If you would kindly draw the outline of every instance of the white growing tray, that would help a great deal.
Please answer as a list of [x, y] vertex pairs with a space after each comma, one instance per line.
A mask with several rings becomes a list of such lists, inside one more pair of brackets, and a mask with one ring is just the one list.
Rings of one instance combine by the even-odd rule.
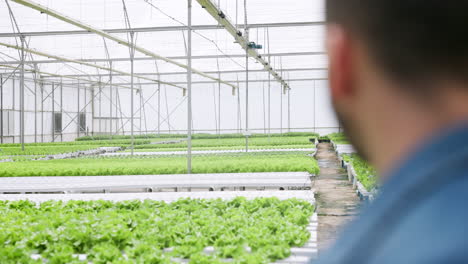
[[230, 173], [208, 174], [182, 174], [160, 175], [133, 175], [111, 176], [56, 176], [34, 177], [6, 177], [0, 178], [0, 193], [6, 193], [19, 192], [23, 193], [30, 192], [70, 192], [93, 191], [112, 191], [130, 189], [139, 189], [152, 188], [156, 189], [173, 188], [191, 188], [210, 189], [214, 190], [224, 188], [240, 187], [257, 188], [310, 189], [311, 185], [311, 175], [306, 172], [276, 172], [272, 173]]

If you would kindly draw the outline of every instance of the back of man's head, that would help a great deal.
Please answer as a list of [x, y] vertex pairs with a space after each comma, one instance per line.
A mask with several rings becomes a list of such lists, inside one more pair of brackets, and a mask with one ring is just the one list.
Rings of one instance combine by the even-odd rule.
[[350, 139], [363, 156], [372, 162], [381, 170], [388, 170], [400, 156], [410, 152], [416, 141], [429, 137], [437, 130], [463, 120], [468, 121], [468, 1], [416, 0], [326, 0], [327, 31], [327, 46], [330, 61], [329, 70], [330, 88], [335, 109]]
[[[327, 0], [327, 22], [340, 24], [362, 37], [367, 44], [375, 60], [390, 77], [403, 82], [432, 83], [432, 80], [437, 78], [468, 81], [468, 1], [416, 0]], [[421, 85], [420, 89], [430, 89], [427, 85]], [[423, 93], [428, 91], [414, 91]]]

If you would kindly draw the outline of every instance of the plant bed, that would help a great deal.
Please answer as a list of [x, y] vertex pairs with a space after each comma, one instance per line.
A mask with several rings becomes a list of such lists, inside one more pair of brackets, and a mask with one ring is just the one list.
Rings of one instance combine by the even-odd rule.
[[348, 172], [348, 178], [353, 181], [353, 185], [357, 190], [358, 194], [362, 200], [372, 200], [374, 191], [377, 189], [378, 185], [377, 173], [374, 168], [355, 154], [350, 155], [342, 155], [343, 165], [347, 168]]
[[170, 203], [150, 200], [113, 202], [109, 201], [50, 201], [37, 204], [27, 201], [0, 201], [0, 225], [2, 229], [0, 240], [3, 246], [0, 250], [0, 263], [43, 263], [44, 258], [50, 263], [173, 263], [175, 260], [186, 259], [190, 263], [244, 263], [248, 264], [267, 263], [287, 258], [291, 255], [291, 248], [304, 246], [310, 239], [309, 223], [315, 207], [305, 200], [293, 199], [281, 200], [277, 198], [257, 198], [249, 201], [241, 196], [231, 200], [209, 199], [183, 199]]
[[347, 145], [351, 143], [349, 141], [344, 133], [332, 133], [327, 136], [330, 140], [336, 144], [342, 144]]
[[[304, 132], [289, 132], [285, 133], [281, 133], [263, 134], [255, 133], [248, 137], [252, 138], [285, 137], [319, 137], [318, 133]], [[192, 139], [215, 139], [238, 138], [244, 138], [246, 136], [240, 133], [218, 134], [211, 134], [197, 133], [192, 135]], [[101, 135], [97, 136], [87, 136], [81, 137], [76, 139], [76, 141], [88, 141], [103, 140], [130, 139], [130, 135], [116, 135], [112, 136], [106, 135]], [[139, 139], [157, 139], [180, 138], [187, 138], [187, 134], [148, 134], [144, 135], [135, 135], [134, 138]]]
[[[315, 148], [315, 146], [310, 144], [300, 144], [298, 145], [287, 145], [263, 146], [249, 145], [249, 150], [253, 150], [270, 149], [272, 150], [277, 149], [308, 149]], [[134, 149], [134, 152], [160, 152], [183, 151], [187, 151], [187, 146], [181, 147], [170, 147], [158, 148], [158, 146], [143, 146]], [[197, 151], [209, 151], [214, 150], [212, 151], [235, 150], [245, 150], [245, 145], [239, 145], [235, 146], [217, 146], [201, 147], [195, 146], [197, 147], [192, 147], [192, 150]], [[131, 152], [131, 149], [126, 149], [125, 152]]]
[[[202, 155], [217, 154], [240, 153], [254, 153], [289, 152], [299, 152], [310, 153], [309, 155], [313, 156], [317, 150], [314, 148], [282, 148], [280, 149], [251, 149], [247, 152], [243, 149], [219, 150], [197, 150], [192, 149], [191, 155]], [[187, 155], [187, 150], [169, 151], [140, 151], [135, 152], [131, 153], [128, 151], [124, 152], [110, 153], [104, 153], [100, 156], [132, 156], [130, 155], [139, 156], [154, 156], [183, 155]]]
[[[132, 143], [130, 139], [115, 139], [113, 140], [106, 140], [86, 141], [82, 141], [60, 142], [52, 142], [30, 143], [26, 143], [25, 146], [26, 148], [39, 147], [51, 147], [55, 146], [59, 147], [74, 146], [95, 146], [93, 147], [100, 146], [128, 146]], [[167, 141], [163, 139], [135, 139], [134, 142], [135, 145], [145, 144], [149, 144], [153, 142]], [[3, 144], [0, 144], [0, 148], [16, 147], [17, 148], [21, 147], [21, 144], [17, 143], [7, 143]]]
[[[258, 147], [267, 148], [277, 146], [288, 146], [292, 145], [311, 146], [310, 142], [308, 137], [273, 137], [269, 138], [261, 137], [254, 137], [249, 140], [249, 147]], [[196, 139], [192, 140], [192, 148], [217, 148], [224, 147], [231, 148], [235, 147], [240, 148], [245, 148], [245, 138], [223, 138], [219, 139]], [[147, 148], [152, 149], [161, 149], [168, 148], [172, 149], [177, 148], [187, 148], [188, 143], [185, 141], [180, 143], [168, 144], [162, 144], [158, 145], [152, 144], [141, 144], [134, 147], [136, 149], [143, 149]]]
[[[4, 162], [0, 168], [0, 177], [33, 176], [70, 176], [115, 175], [143, 175], [166, 174], [182, 174], [186, 173], [186, 156], [155, 157], [119, 157], [115, 158], [109, 157], [84, 158], [38, 161], [28, 161], [12, 163]], [[319, 174], [319, 168], [316, 160], [312, 157], [305, 155], [304, 152], [271, 152], [269, 153], [235, 153], [212, 155], [202, 155], [193, 156], [192, 163], [192, 173], [231, 173], [254, 172], [308, 172], [311, 174]]]

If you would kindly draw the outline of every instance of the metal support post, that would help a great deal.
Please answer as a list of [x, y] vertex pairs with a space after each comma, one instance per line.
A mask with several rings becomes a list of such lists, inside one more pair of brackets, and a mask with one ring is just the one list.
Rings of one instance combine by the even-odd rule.
[[118, 130], [119, 116], [118, 116], [120, 109], [118, 106], [120, 104], [119, 95], [118, 97], [119, 91], [118, 92], [119, 86], [117, 86], [114, 88], [115, 92], [115, 99], [117, 102], [115, 104], [115, 110], [114, 108], [116, 122], [115, 123], [115, 134], [118, 134]]
[[16, 110], [16, 83], [14, 78], [12, 78], [12, 109], [13, 113], [15, 116], [15, 118], [13, 118], [13, 143], [16, 143], [16, 132], [14, 128], [15, 128]]
[[[61, 77], [60, 82], [60, 114], [61, 122], [60, 120], [61, 126], [62, 126], [63, 116], [63, 81]], [[61, 142], [63, 142], [63, 127], [62, 127], [60, 129], [60, 134]]]
[[[268, 94], [267, 92], [268, 98], [268, 142], [272, 141], [271, 140], [271, 76], [272, 75], [268, 74]], [[268, 45], [267, 50], [266, 50], [268, 54], [268, 65], [272, 66], [271, 65], [271, 61], [270, 44], [269, 29], [267, 26], [266, 31], [266, 38], [267, 38], [266, 42]]]
[[35, 78], [34, 81], [34, 143], [37, 143], [37, 78]]
[[187, 124], [188, 128], [187, 139], [187, 173], [191, 175], [192, 169], [192, 57], [191, 59], [192, 53], [192, 27], [191, 29], [192, 23], [192, 0], [188, 0], [188, 47], [187, 51], [188, 55], [187, 80], [188, 81], [187, 88], [188, 96], [187, 100], [188, 112]]
[[284, 133], [283, 132], [283, 88], [284, 87], [280, 86], [280, 134]]
[[91, 135], [94, 136], [94, 132], [95, 130], [94, 128], [95, 104], [96, 97], [95, 92], [95, 87], [93, 86], [91, 86]]
[[139, 117], [139, 134], [142, 135], [142, 120], [143, 116], [142, 107], [143, 103], [141, 102], [143, 101], [142, 94], [142, 87], [140, 84], [139, 89], [139, 111], [138, 109]]
[[131, 154], [133, 157], [134, 153], [134, 103], [134, 53], [135, 49], [134, 42], [134, 32], [130, 32], [131, 43], [130, 52], [131, 72], [131, 87], [130, 91], [131, 95], [130, 101], [131, 100], [131, 150]]
[[162, 84], [158, 83], [158, 99], [157, 97], [158, 103], [158, 122], [157, 120], [158, 125], [157, 128], [158, 132], [158, 136], [160, 136], [160, 129], [161, 121], [160, 123], [161, 114], [161, 110], [160, 112], [161, 108], [161, 85]]
[[166, 119], [168, 127], [168, 131], [170, 135], [171, 133], [170, 116], [168, 100], [167, 93], [167, 88], [168, 87], [164, 86], [165, 93], [165, 97], [166, 113], [166, 117], [167, 115]]
[[[110, 99], [109, 97], [110, 103], [109, 107], [110, 123], [110, 127], [109, 129], [110, 137], [112, 140], [113, 130], [113, 113], [112, 115], [113, 97], [112, 76], [112, 72], [109, 72], [109, 82], [110, 88], [109, 86], [110, 95]], [[108, 62], [110, 63], [110, 67], [112, 70], [112, 62]]]
[[290, 121], [291, 117], [290, 100], [290, 90], [288, 87], [287, 92], [288, 108], [288, 132], [291, 132], [291, 125]]
[[316, 121], [316, 88], [315, 81], [313, 81], [313, 110], [314, 110], [313, 113], [313, 124], [315, 134], [317, 132]]
[[55, 142], [55, 85], [56, 84], [52, 83], [52, 119], [52, 142]]
[[85, 132], [85, 136], [88, 136], [88, 123], [86, 119], [88, 115], [87, 110], [88, 103], [87, 100], [87, 90], [85, 85], [84, 90], [84, 104], [85, 102], [84, 110], [83, 110], [85, 114], [85, 126], [84, 128]]
[[268, 139], [269, 143], [271, 139], [271, 78], [269, 74], [268, 76]]
[[[218, 131], [219, 137], [220, 139], [221, 129], [221, 84], [222, 83], [218, 82]], [[220, 79], [220, 73], [218, 70], [218, 76]], [[219, 71], [219, 68], [218, 69]]]
[[77, 87], [77, 128], [76, 132], [77, 134], [77, 138], [81, 137], [80, 136], [80, 126], [81, 122], [80, 109], [80, 83], [78, 80]]
[[4, 138], [3, 132], [4, 128], [3, 115], [3, 79], [3, 75], [0, 74], [0, 143], [4, 144], [3, 143], [3, 136]]
[[24, 114], [25, 110], [24, 101], [25, 93], [24, 72], [24, 63], [25, 59], [24, 48], [25, 41], [24, 36], [20, 36], [21, 42], [21, 60], [20, 81], [20, 136], [21, 150], [24, 151], [25, 149], [25, 136], [24, 138], [25, 132], [25, 116]]
[[44, 84], [41, 76], [40, 88], [41, 92], [41, 141], [43, 144], [44, 140], [44, 97], [43, 99], [44, 91]]
[[[248, 136], [249, 132], [249, 59], [249, 49], [248, 45], [246, 43], [245, 49], [246, 55], [245, 60], [246, 58], [246, 83], [245, 81], [246, 87], [246, 128], [245, 132], [246, 142], [246, 152], [248, 152], [249, 142]], [[246, 38], [247, 43], [249, 42], [249, 30], [247, 27], [247, 0], [244, 0], [244, 26]]]
[[241, 133], [242, 122], [241, 121], [241, 114], [240, 97], [240, 89], [239, 80], [237, 77], [237, 121], [238, 133]]
[[99, 110], [98, 116], [99, 114], [98, 120], [99, 122], [98, 127], [100, 135], [102, 132], [102, 84], [101, 77], [99, 77], [99, 105], [98, 112]]

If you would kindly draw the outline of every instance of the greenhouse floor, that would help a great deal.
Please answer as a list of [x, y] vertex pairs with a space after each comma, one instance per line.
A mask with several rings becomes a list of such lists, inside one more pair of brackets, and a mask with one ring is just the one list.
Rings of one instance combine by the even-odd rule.
[[311, 189], [311, 175], [306, 172], [274, 172], [272, 173], [235, 173], [201, 174], [152, 175], [94, 176], [61, 176], [39, 177], [6, 177], [0, 178], [0, 193], [28, 193], [61, 192], [106, 192], [159, 191], [165, 189], [172, 189], [176, 191], [187, 189], [221, 190], [238, 188], [273, 189], [292, 190]]
[[318, 229], [319, 249], [319, 253], [331, 245], [336, 239], [341, 229], [356, 216], [359, 205], [359, 199], [348, 179], [347, 175], [340, 166], [340, 162], [335, 151], [330, 143], [322, 143], [318, 145], [318, 151], [316, 155], [321, 171], [314, 182], [313, 187], [316, 191], [316, 200], [319, 225]]

